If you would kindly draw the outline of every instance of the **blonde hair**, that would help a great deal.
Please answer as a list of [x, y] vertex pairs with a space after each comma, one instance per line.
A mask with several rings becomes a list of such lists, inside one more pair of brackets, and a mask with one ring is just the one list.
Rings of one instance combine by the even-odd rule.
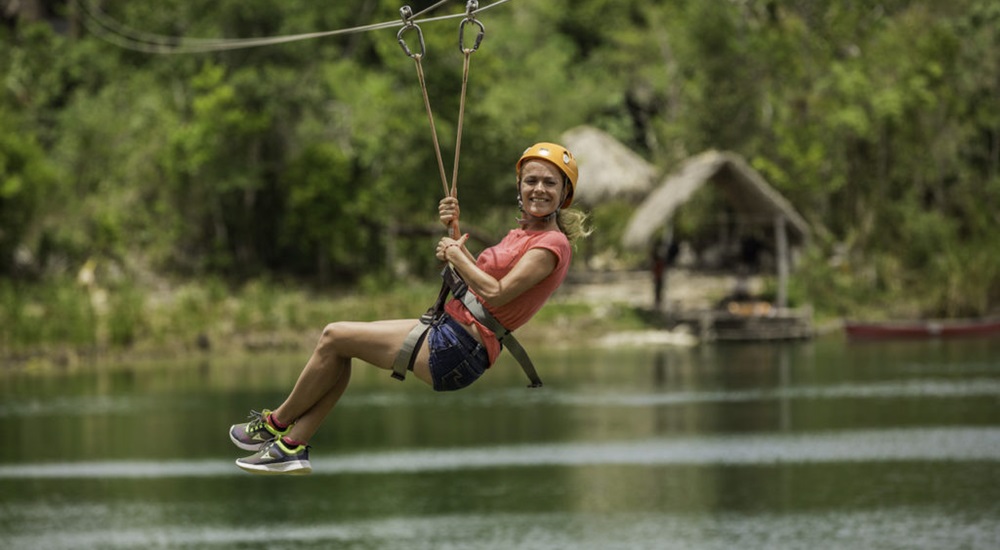
[[589, 217], [585, 212], [575, 209], [560, 209], [557, 215], [557, 224], [559, 228], [567, 237], [571, 244], [575, 244], [579, 240], [588, 237], [593, 231], [588, 222]]

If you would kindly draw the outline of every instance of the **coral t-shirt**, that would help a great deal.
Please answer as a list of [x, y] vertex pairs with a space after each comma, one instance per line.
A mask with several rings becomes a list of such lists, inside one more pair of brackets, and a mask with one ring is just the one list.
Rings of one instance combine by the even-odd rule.
[[[502, 306], [494, 307], [473, 293], [491, 314], [508, 330], [513, 331], [526, 323], [544, 304], [565, 279], [571, 259], [571, 248], [567, 236], [560, 231], [532, 231], [521, 229], [514, 229], [498, 244], [483, 251], [477, 258], [476, 266], [499, 281], [508, 274], [528, 250], [536, 248], [552, 251], [558, 261], [552, 272], [537, 284]], [[444, 306], [447, 313], [460, 322], [477, 326], [488, 354], [490, 366], [494, 363], [501, 350], [501, 346], [492, 331], [477, 321], [459, 300], [453, 299]]]

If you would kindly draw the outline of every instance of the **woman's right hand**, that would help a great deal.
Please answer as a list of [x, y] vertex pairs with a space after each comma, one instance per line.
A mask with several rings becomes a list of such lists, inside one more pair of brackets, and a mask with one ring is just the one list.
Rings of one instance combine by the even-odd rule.
[[444, 197], [439, 204], [439, 218], [443, 225], [450, 227], [453, 223], [457, 224], [460, 212], [459, 204], [457, 198], [453, 197]]

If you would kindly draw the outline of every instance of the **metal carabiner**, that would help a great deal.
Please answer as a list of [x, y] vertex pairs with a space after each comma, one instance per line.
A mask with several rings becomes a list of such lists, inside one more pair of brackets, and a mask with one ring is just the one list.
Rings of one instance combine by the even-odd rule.
[[[404, 25], [397, 34], [397, 40], [399, 44], [408, 57], [416, 59], [421, 58], [426, 54], [426, 48], [424, 38], [421, 30], [412, 20], [413, 14], [412, 10], [407, 4], [399, 9]], [[420, 47], [420, 54], [414, 54], [407, 45], [403, 35], [410, 29], [416, 30]]]
[[[461, 21], [459, 28], [459, 49], [464, 53], [471, 53], [477, 51], [484, 37], [485, 31], [485, 27], [480, 21], [475, 18], [475, 13], [478, 9], [478, 0], [468, 0], [467, 7], [466, 18]], [[478, 28], [478, 32], [472, 48], [468, 50], [465, 46], [464, 35], [465, 26], [470, 23], [475, 24]]]

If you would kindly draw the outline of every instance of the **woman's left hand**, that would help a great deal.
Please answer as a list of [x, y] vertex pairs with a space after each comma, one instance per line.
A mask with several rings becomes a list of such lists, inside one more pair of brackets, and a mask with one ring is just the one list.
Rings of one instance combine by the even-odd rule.
[[448, 196], [442, 199], [439, 203], [439, 218], [442, 224], [449, 228], [453, 223], [457, 224], [459, 219], [460, 213], [459, 203], [457, 198]]
[[463, 248], [465, 243], [468, 238], [469, 234], [464, 234], [458, 240], [447, 237], [443, 237], [437, 245], [435, 254], [437, 259], [444, 261], [449, 261], [448, 254], [449, 249], [454, 248], [458, 250], [460, 254], [464, 254]]

